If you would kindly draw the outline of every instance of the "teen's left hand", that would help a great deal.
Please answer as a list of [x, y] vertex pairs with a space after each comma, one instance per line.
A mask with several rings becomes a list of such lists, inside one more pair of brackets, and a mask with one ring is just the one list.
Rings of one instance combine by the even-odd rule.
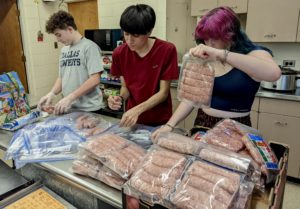
[[72, 104], [75, 99], [76, 98], [72, 95], [74, 94], [71, 94], [67, 96], [62, 99], [55, 105], [54, 110], [54, 114], [58, 115], [61, 114], [65, 113], [71, 108]]

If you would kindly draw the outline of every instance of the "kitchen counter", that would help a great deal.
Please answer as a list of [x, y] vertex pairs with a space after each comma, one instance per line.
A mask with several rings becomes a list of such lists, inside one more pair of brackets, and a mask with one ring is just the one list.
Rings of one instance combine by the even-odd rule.
[[262, 88], [260, 88], [256, 95], [256, 96], [261, 97], [270, 98], [286, 100], [296, 101], [300, 101], [300, 88], [297, 88], [295, 91], [291, 92], [280, 92], [268, 90], [266, 90]]
[[[26, 177], [31, 177], [32, 175], [34, 179], [39, 179], [43, 178], [43, 183], [52, 190], [57, 193], [65, 199], [76, 206], [85, 204], [84, 201], [86, 201], [91, 205], [91, 208], [122, 208], [122, 201], [121, 192], [98, 181], [93, 179], [74, 174], [71, 169], [72, 164], [72, 160], [67, 161], [53, 162], [49, 163], [29, 164], [20, 169], [20, 173]], [[7, 148], [11, 139], [12, 139], [14, 132], [0, 130], [0, 149], [5, 151]], [[105, 119], [113, 122], [117, 120], [117, 119], [106, 116], [100, 116]], [[54, 183], [54, 178], [58, 178], [62, 181], [58, 183]], [[73, 187], [81, 189], [76, 191], [74, 195], [73, 193], [75, 189]], [[109, 204], [101, 207], [98, 207], [104, 204]], [[88, 198], [91, 200], [82, 200]], [[79, 204], [74, 204], [74, 201], [78, 203]], [[93, 195], [94, 199], [90, 197]], [[98, 203], [100, 199], [101, 203]], [[72, 187], [68, 185], [73, 185]], [[77, 198], [75, 198], [77, 194]], [[67, 193], [69, 194], [62, 194]]]
[[[121, 192], [104, 184], [99, 181], [86, 177], [74, 174], [71, 169], [72, 160], [68, 161], [64, 161], [48, 163], [36, 163], [28, 164], [18, 170], [24, 177], [36, 180], [42, 180], [42, 183], [63, 198], [75, 206], [75, 207], [89, 209], [99, 208], [108, 209], [122, 209], [122, 197]], [[251, 209], [265, 209], [269, 208], [270, 198], [274, 196], [274, 190], [264, 193], [264, 197], [254, 196], [252, 203]], [[0, 149], [6, 150], [14, 133], [12, 132], [0, 130]], [[279, 181], [280, 191], [284, 190], [286, 174], [279, 176], [282, 180]], [[106, 116], [102, 116], [103, 118], [112, 122], [116, 122], [117, 119]], [[277, 194], [275, 199], [281, 203], [282, 199], [282, 192]], [[286, 169], [286, 165], [281, 166]], [[279, 191], [278, 187], [276, 191]], [[286, 158], [285, 165], [287, 162]]]

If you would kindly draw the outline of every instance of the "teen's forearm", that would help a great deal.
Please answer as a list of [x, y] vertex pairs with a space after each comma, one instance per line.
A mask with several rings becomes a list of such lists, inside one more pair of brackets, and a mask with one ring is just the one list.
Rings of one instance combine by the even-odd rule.
[[61, 78], [57, 78], [54, 85], [51, 90], [51, 92], [55, 95], [59, 94], [62, 90], [62, 82]]
[[84, 82], [79, 88], [72, 92], [73, 95], [75, 99], [81, 97], [81, 96], [86, 94], [96, 87], [100, 82], [100, 74], [98, 73], [94, 73], [96, 74], [91, 75], [89, 79]]
[[184, 102], [180, 102], [179, 106], [177, 108], [167, 123], [168, 124], [174, 127], [183, 120], [191, 113], [194, 108], [193, 106], [189, 104]]
[[[271, 55], [264, 51], [260, 50], [256, 50], [246, 55], [232, 52], [229, 52], [226, 58], [226, 62], [232, 66], [233, 66], [243, 71], [251, 77], [254, 78], [259, 81], [275, 81], [279, 78], [281, 74], [281, 70], [271, 56]], [[223, 57], [224, 55], [223, 50], [219, 56]]]

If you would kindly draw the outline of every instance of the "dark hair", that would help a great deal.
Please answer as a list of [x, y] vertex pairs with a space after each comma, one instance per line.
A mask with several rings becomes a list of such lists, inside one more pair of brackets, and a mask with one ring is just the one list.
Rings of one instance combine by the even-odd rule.
[[54, 33], [54, 30], [59, 29], [65, 30], [68, 26], [73, 27], [74, 30], [77, 30], [77, 27], [74, 20], [73, 16], [69, 13], [61, 10], [51, 15], [49, 19], [46, 23], [46, 32], [49, 33]]
[[126, 8], [122, 14], [120, 20], [120, 26], [122, 30], [131, 34], [136, 34], [145, 35], [150, 32], [151, 32], [154, 27], [156, 20], [156, 16], [154, 11], [153, 8], [148, 5], [142, 4], [136, 4], [138, 5], [133, 5]]
[[[258, 47], [250, 40], [246, 34], [242, 31], [240, 22], [237, 16], [231, 8], [227, 7], [218, 7], [208, 12], [205, 16], [203, 16], [200, 20], [195, 30], [195, 39], [197, 44], [204, 43], [204, 40], [211, 39], [221, 40], [226, 43], [230, 43], [231, 45], [230, 51], [246, 54]], [[259, 48], [261, 48], [271, 53], [271, 51], [264, 47], [260, 46]]]

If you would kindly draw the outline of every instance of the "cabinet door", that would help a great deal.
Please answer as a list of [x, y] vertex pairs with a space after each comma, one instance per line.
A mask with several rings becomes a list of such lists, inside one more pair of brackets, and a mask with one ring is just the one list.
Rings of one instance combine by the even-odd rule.
[[256, 111], [251, 111], [250, 113], [251, 123], [253, 128], [258, 129], [258, 112]]
[[284, 0], [286, 1], [278, 0], [251, 0], [248, 5], [248, 9], [246, 31], [251, 40], [255, 42], [296, 42], [296, 37], [298, 22], [299, 13], [298, 0]]
[[202, 16], [209, 11], [216, 7], [217, 7], [217, 0], [191, 0], [191, 15], [194, 16]]
[[[177, 52], [181, 53], [180, 54], [178, 58], [180, 59], [183, 54], [186, 50], [186, 43], [187, 42], [183, 41], [187, 39], [187, 22], [188, 22], [187, 18], [191, 18], [189, 14], [188, 13], [188, 2], [186, 1], [172, 0], [172, 3], [168, 3], [167, 8], [167, 26], [166, 30], [167, 36], [167, 41], [168, 41], [176, 45]], [[192, 31], [189, 32], [192, 33]]]
[[[175, 88], [171, 88], [171, 93], [172, 103], [172, 107], [173, 113], [174, 113], [180, 103], [180, 102], [177, 98], [177, 89]], [[184, 129], [184, 120], [182, 121], [178, 124], [177, 125], [178, 128]]]
[[297, 38], [297, 42], [300, 42], [300, 15], [299, 13], [299, 18], [298, 27]]
[[188, 131], [194, 127], [194, 122], [196, 118], [198, 112], [198, 108], [194, 108], [193, 110], [185, 120], [184, 122], [184, 126], [185, 130], [187, 130]]
[[286, 116], [266, 113], [260, 113], [258, 121], [258, 128], [262, 133], [265, 139], [269, 141], [275, 141], [283, 143], [288, 144], [290, 148], [288, 166], [288, 175], [297, 178], [299, 177], [300, 157], [299, 146], [300, 148], [300, 139], [299, 141], [300, 131], [299, 126], [300, 122], [300, 118]]
[[247, 6], [248, 0], [218, 0], [218, 6], [227, 6], [231, 8], [234, 12], [238, 14], [239, 13], [246, 13], [247, 11]]

